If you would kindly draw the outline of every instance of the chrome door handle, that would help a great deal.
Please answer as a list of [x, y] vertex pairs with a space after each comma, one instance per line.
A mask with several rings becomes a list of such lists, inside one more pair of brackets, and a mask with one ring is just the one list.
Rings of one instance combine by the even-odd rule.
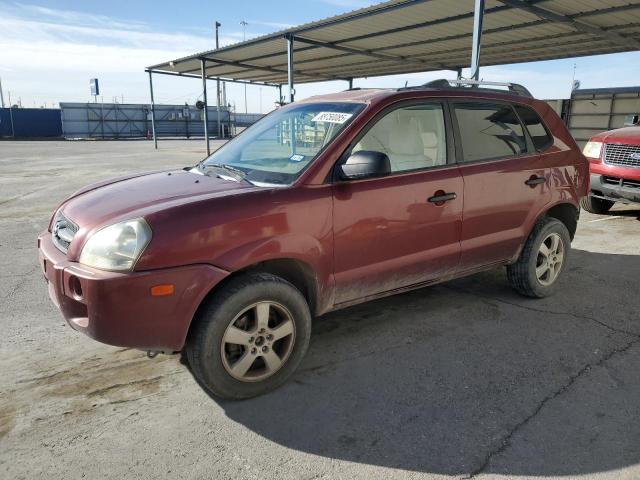
[[543, 177], [532, 176], [532, 177], [525, 181], [524, 183], [529, 186], [534, 187], [540, 184], [541, 184], [545, 183], [546, 179]]
[[446, 193], [438, 194], [428, 198], [427, 201], [431, 203], [439, 204], [456, 199], [457, 197], [456, 193], [452, 192], [450, 193]]

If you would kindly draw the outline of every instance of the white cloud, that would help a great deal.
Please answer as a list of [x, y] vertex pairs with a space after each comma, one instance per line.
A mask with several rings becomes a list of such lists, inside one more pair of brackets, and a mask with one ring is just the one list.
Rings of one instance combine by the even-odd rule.
[[112, 28], [122, 28], [126, 29], [135, 28], [144, 28], [147, 26], [142, 22], [136, 22], [128, 20], [119, 20], [109, 16], [92, 14], [66, 10], [57, 10], [36, 5], [25, 4], [16, 2], [12, 4], [0, 3], [5, 12], [20, 14], [26, 17], [34, 17], [43, 20], [60, 21], [66, 24], [71, 24], [89, 26], [96, 26]]
[[[125, 23], [108, 17], [82, 14], [77, 12], [57, 11], [27, 5], [6, 9], [1, 3], [0, 7], [9, 13], [0, 17], [0, 64], [10, 65], [12, 69], [84, 71], [103, 70], [129, 72], [142, 72], [145, 67], [151, 64], [212, 48], [212, 38], [184, 33], [160, 33], [151, 31], [147, 25], [137, 22]], [[223, 42], [233, 42], [236, 38], [223, 38]], [[39, 14], [39, 18], [31, 18], [31, 14]], [[22, 12], [23, 16], [15, 15]]]
[[264, 21], [254, 20], [248, 20], [247, 22], [249, 27], [252, 25], [256, 25], [269, 27], [279, 29], [287, 29], [295, 26], [294, 24], [275, 22]]
[[[88, 79], [95, 76], [110, 80], [102, 83], [106, 98], [126, 92], [130, 99], [135, 98], [142, 102], [145, 97], [147, 80], [144, 70], [147, 66], [213, 48], [213, 35], [195, 34], [188, 32], [157, 32], [143, 22], [126, 21], [102, 15], [94, 15], [66, 10], [58, 10], [26, 4], [0, 2], [0, 74], [3, 78], [5, 92], [12, 91], [14, 98], [21, 97], [25, 105], [30, 106], [34, 98], [38, 104], [62, 101], [88, 101]], [[236, 42], [242, 35], [235, 33], [221, 37], [222, 44]]]

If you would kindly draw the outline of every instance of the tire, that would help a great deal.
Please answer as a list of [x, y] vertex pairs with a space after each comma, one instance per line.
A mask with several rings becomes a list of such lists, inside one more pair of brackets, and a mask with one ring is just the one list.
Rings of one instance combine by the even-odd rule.
[[[187, 360], [196, 379], [209, 393], [224, 399], [246, 399], [266, 393], [283, 384], [299, 365], [307, 350], [311, 331], [311, 316], [307, 302], [298, 289], [280, 277], [264, 273], [251, 273], [234, 278], [203, 305], [197, 313], [185, 347]], [[290, 333], [279, 339], [274, 338], [284, 334], [285, 330]], [[287, 327], [278, 332], [277, 326]], [[279, 367], [271, 368], [278, 363], [276, 359], [280, 360]], [[248, 362], [247, 373], [242, 373]], [[267, 322], [259, 320], [267, 318]]]
[[[547, 297], [553, 293], [559, 277], [566, 268], [569, 257], [571, 240], [568, 230], [562, 222], [554, 218], [543, 217], [535, 225], [527, 240], [517, 261], [513, 264], [507, 266], [507, 277], [513, 288], [519, 293], [527, 297], [538, 298]], [[542, 245], [544, 241], [546, 249], [549, 252], [556, 238], [562, 249], [562, 258], [559, 265], [556, 261], [560, 255], [553, 254], [547, 257], [543, 252]], [[539, 278], [537, 270], [545, 273]], [[550, 263], [555, 268], [549, 268]]]
[[605, 214], [611, 209], [615, 202], [608, 200], [596, 198], [590, 195], [581, 198], [580, 203], [581, 207], [588, 212], [594, 214]]

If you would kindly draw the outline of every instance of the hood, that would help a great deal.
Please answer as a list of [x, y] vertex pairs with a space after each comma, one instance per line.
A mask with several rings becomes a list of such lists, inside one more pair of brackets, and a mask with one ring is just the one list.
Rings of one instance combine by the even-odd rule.
[[62, 207], [63, 214], [79, 226], [78, 237], [84, 237], [88, 232], [106, 225], [133, 218], [142, 217], [169, 208], [203, 200], [231, 195], [248, 191], [262, 189], [248, 183], [231, 181], [181, 170], [140, 175], [124, 179], [120, 178], [94, 185], [78, 192], [64, 203]]
[[598, 140], [609, 143], [621, 143], [635, 145], [640, 145], [640, 126], [632, 126], [630, 127], [626, 127], [609, 131], [598, 134], [595, 138]]

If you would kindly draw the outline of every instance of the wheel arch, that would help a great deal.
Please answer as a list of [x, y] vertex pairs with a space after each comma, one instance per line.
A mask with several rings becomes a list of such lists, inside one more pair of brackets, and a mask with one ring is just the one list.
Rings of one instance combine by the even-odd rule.
[[313, 314], [316, 310], [318, 303], [318, 292], [319, 290], [317, 277], [313, 268], [308, 264], [300, 259], [292, 258], [273, 258], [275, 259], [264, 260], [245, 267], [232, 273], [229, 277], [233, 277], [252, 272], [269, 273], [284, 279], [290, 283], [299, 290], [308, 302], [310, 310]]
[[240, 276], [252, 273], [268, 273], [279, 277], [290, 283], [301, 292], [304, 297], [308, 302], [310, 311], [313, 315], [317, 308], [319, 303], [319, 289], [318, 280], [312, 267], [304, 261], [294, 258], [275, 258], [257, 262], [231, 272], [221, 281], [213, 286], [202, 299], [193, 317], [196, 318], [201, 307], [209, 301], [213, 295], [220, 291], [230, 282]]
[[543, 216], [554, 218], [562, 222], [567, 228], [569, 232], [571, 240], [573, 240], [576, 233], [580, 210], [577, 206], [570, 202], [561, 202], [552, 206], [543, 213], [539, 218]]

